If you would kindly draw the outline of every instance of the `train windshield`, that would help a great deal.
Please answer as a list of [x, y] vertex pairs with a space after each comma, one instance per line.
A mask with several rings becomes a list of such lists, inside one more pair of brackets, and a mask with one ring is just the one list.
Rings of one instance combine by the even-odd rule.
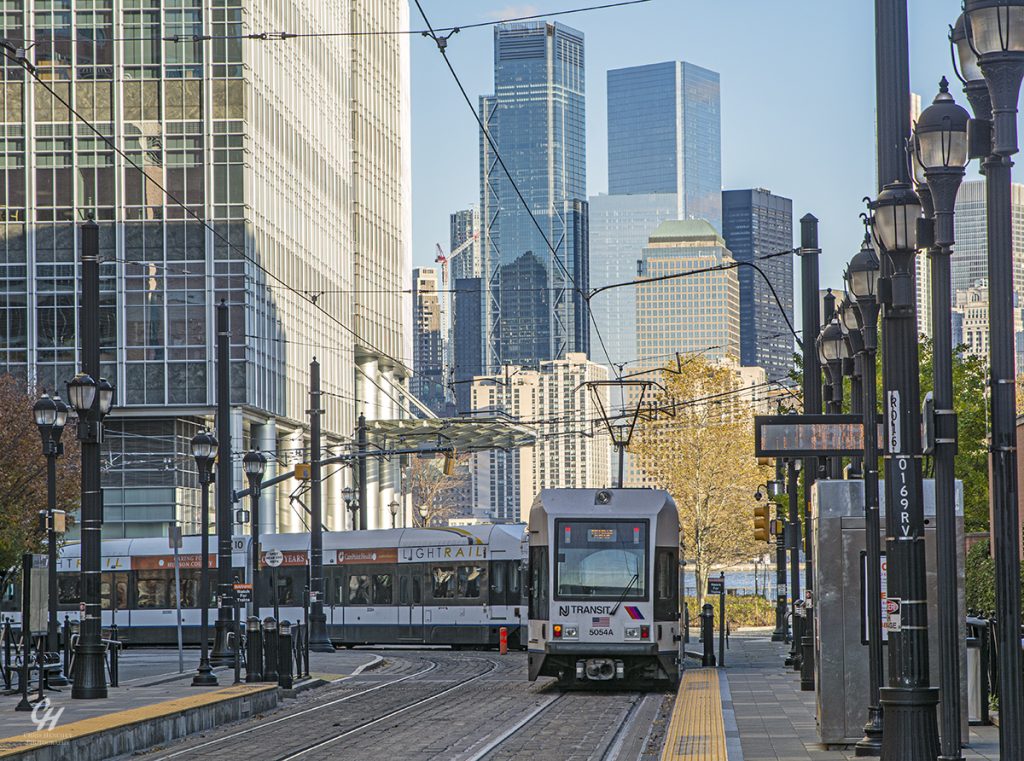
[[610, 520], [606, 521], [556, 520], [557, 550], [556, 577], [556, 596], [560, 598], [619, 599], [647, 599], [647, 521]]

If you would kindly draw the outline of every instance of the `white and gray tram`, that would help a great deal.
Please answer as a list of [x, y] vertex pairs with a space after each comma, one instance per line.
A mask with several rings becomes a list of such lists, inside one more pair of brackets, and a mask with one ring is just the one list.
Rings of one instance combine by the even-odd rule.
[[[324, 603], [329, 638], [338, 645], [394, 644], [449, 645], [455, 647], [497, 647], [501, 628], [506, 628], [510, 647], [522, 646], [526, 610], [523, 580], [525, 546], [523, 525], [488, 524], [454, 528], [413, 528], [323, 533]], [[117, 624], [119, 636], [128, 644], [176, 644], [177, 599], [174, 555], [165, 538], [111, 540], [102, 542], [102, 625]], [[283, 555], [275, 590], [271, 570], [262, 565], [258, 595], [261, 617], [272, 615], [275, 594], [281, 618], [296, 622], [304, 620], [309, 568], [309, 534], [272, 534], [261, 537], [262, 552], [277, 548]], [[192, 644], [199, 642], [201, 536], [185, 536], [178, 557], [184, 642]], [[80, 596], [80, 544], [64, 546], [58, 561], [58, 619], [78, 620]], [[244, 583], [249, 577], [250, 537], [235, 536], [232, 543], [233, 579]], [[4, 619], [20, 620], [19, 584], [6, 582], [0, 602]], [[213, 548], [210, 557], [210, 587], [205, 594], [211, 608], [216, 607], [217, 559]], [[243, 616], [255, 613], [243, 606]]]
[[533, 504], [528, 522], [529, 578], [528, 660], [530, 681], [542, 675], [558, 677], [563, 684], [590, 680], [677, 681], [679, 620], [678, 594], [679, 524], [675, 503], [667, 492], [653, 489], [554, 489], [542, 491]]

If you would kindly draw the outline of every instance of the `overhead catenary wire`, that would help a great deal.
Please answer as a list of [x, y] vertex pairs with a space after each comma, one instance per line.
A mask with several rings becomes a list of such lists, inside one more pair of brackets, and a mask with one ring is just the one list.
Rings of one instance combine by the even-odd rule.
[[[106, 38], [103, 42], [148, 42], [193, 43], [197, 42], [243, 40], [266, 42], [300, 39], [394, 36], [419, 35], [427, 34], [429, 30], [417, 29], [399, 30], [359, 30], [339, 32], [305, 32], [267, 31], [220, 35], [208, 34], [180, 34], [157, 37], [151, 36], [127, 36]], [[654, 0], [618, 0], [611, 2], [581, 7], [467, 23], [437, 28], [436, 32], [456, 32], [479, 28], [487, 28], [502, 24], [557, 17], [648, 3]], [[54, 42], [52, 37], [18, 39], [16, 42], [37, 44]]]

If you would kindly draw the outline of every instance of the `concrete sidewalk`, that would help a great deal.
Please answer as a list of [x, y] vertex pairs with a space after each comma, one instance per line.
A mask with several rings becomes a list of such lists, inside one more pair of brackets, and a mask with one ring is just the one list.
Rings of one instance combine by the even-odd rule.
[[[789, 645], [769, 642], [770, 632], [743, 632], [732, 636], [726, 660], [728, 668], [720, 670], [724, 717], [729, 745], [728, 761], [842, 761], [855, 758], [853, 748], [828, 750], [818, 742], [815, 717], [815, 692], [801, 692], [799, 674], [783, 665]], [[971, 727], [970, 746], [964, 749], [964, 759], [994, 761], [999, 760], [997, 727]]]

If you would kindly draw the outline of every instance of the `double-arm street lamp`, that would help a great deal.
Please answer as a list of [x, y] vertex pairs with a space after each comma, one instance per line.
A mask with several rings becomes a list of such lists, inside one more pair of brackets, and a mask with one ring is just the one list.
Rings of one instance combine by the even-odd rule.
[[1000, 758], [1024, 758], [1024, 691], [1020, 637], [1021, 616], [1020, 549], [1021, 536], [1017, 500], [1016, 405], [1013, 301], [1014, 264], [1011, 207], [1012, 157], [1018, 150], [1017, 107], [1024, 68], [1024, 0], [965, 0], [964, 13], [950, 35], [958, 53], [959, 67], [976, 118], [971, 124], [969, 147], [971, 157], [982, 158], [986, 183], [989, 298], [990, 420], [990, 493], [996, 577], [997, 648], [999, 652]]
[[[101, 447], [103, 435], [103, 419], [111, 410], [114, 393], [113, 386], [103, 378], [97, 380], [83, 371], [67, 384], [68, 398], [78, 415], [77, 435], [81, 444], [81, 563], [83, 616], [75, 654], [76, 676], [72, 689], [72, 697], [78, 699], [107, 698], [107, 690], [104, 661], [104, 647], [101, 637], [101, 530], [103, 514], [101, 483]], [[90, 260], [89, 253], [98, 247], [98, 240], [87, 240], [89, 233], [99, 236], [93, 222], [83, 228], [83, 286], [84, 302], [98, 301], [98, 259]], [[94, 365], [98, 372], [99, 356], [98, 325], [93, 324], [93, 315], [82, 320], [83, 367]], [[83, 306], [83, 317], [87, 309]]]
[[201, 659], [197, 672], [192, 681], [192, 686], [215, 686], [219, 683], [212, 671], [209, 659], [209, 607], [210, 603], [209, 562], [209, 485], [212, 480], [212, 467], [218, 451], [218, 443], [213, 434], [207, 431], [203, 431], [196, 434], [191, 441], [191, 450], [197, 466], [201, 497], [200, 523], [201, 543], [201, 572], [198, 602], [201, 612], [200, 642], [201, 648]]
[[[57, 574], [57, 535], [63, 531], [63, 512], [58, 513], [56, 505], [56, 461], [64, 450], [61, 440], [68, 416], [69, 408], [56, 394], [52, 397], [44, 393], [33, 407], [34, 419], [41, 437], [43, 453], [47, 464], [47, 509], [45, 517], [48, 557], [48, 606], [47, 651], [58, 652], [58, 626], [57, 599], [58, 595]], [[59, 674], [49, 680], [52, 685], [63, 685], [67, 683], [63, 675]]]
[[848, 291], [852, 298], [850, 313], [854, 319], [853, 326], [846, 322], [850, 337], [859, 336], [858, 351], [862, 381], [862, 423], [864, 446], [863, 479], [864, 483], [865, 539], [867, 568], [866, 581], [869, 672], [869, 704], [865, 735], [855, 746], [856, 756], [880, 756], [883, 727], [879, 693], [883, 676], [882, 619], [881, 612], [881, 545], [880, 532], [877, 427], [877, 391], [876, 368], [878, 318], [879, 313], [878, 292], [881, 263], [867, 235], [861, 248], [849, 263], [845, 275]]
[[342, 491], [344, 501], [346, 505], [346, 509], [350, 512], [351, 518], [351, 530], [358, 530], [359, 505], [355, 489], [350, 486], [346, 486]]
[[259, 517], [259, 503], [261, 492], [261, 487], [267, 464], [267, 458], [263, 453], [257, 450], [250, 450], [243, 458], [243, 466], [250, 488], [250, 510], [252, 603], [253, 613], [257, 618], [260, 614], [259, 597], [259, 570], [261, 557], [260, 546]]

